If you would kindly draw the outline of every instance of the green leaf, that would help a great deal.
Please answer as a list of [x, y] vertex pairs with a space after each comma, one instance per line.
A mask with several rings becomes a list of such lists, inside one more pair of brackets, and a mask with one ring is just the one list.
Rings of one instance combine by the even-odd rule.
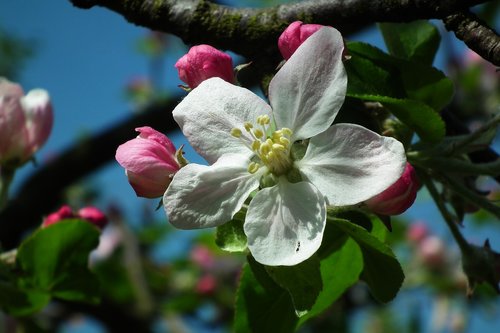
[[440, 42], [440, 34], [436, 27], [427, 21], [420, 20], [407, 23], [383, 23], [379, 24], [385, 43], [391, 55], [401, 58], [418, 62], [429, 65], [432, 64]]
[[253, 258], [249, 256], [248, 263], [244, 267], [240, 279], [240, 283], [236, 297], [236, 304], [234, 326], [234, 332], [238, 333], [251, 332], [262, 332], [285, 333], [293, 332], [298, 320], [289, 293], [278, 285], [273, 280], [268, 274], [264, 266], [256, 262]]
[[296, 265], [292, 266], [265, 266], [266, 270], [275, 282], [290, 293], [297, 316], [301, 317], [307, 313], [314, 305], [319, 294], [322, 289], [322, 282], [320, 270], [320, 261], [316, 256], [312, 256], [311, 258]]
[[364, 211], [351, 209], [343, 209], [337, 210], [333, 209], [329, 209], [328, 214], [337, 218], [347, 220], [358, 225], [362, 227], [370, 232], [373, 228], [373, 224], [371, 218]]
[[6, 281], [0, 280], [0, 309], [13, 316], [27, 316], [40, 310], [48, 304], [50, 300], [50, 296], [46, 293], [33, 291], [28, 292], [21, 289], [16, 285], [16, 281]]
[[323, 283], [323, 289], [319, 294], [313, 307], [308, 313], [300, 318], [299, 326], [307, 320], [322, 313], [338, 299], [346, 290], [357, 282], [363, 269], [363, 259], [361, 249], [352, 239], [348, 239], [343, 243], [342, 247], [325, 258], [321, 260], [320, 272]]
[[453, 83], [440, 71], [430, 66], [414, 61], [410, 61], [390, 56], [379, 49], [368, 44], [356, 42], [347, 44], [351, 59], [345, 63], [349, 79], [347, 96], [363, 100], [380, 102], [407, 126], [415, 131], [424, 140], [431, 142], [437, 142], [442, 139], [445, 133], [444, 123], [438, 113], [443, 108], [450, 102], [453, 96]]
[[245, 213], [241, 212], [238, 212], [231, 221], [217, 227], [216, 232], [216, 237], [215, 241], [218, 247], [225, 251], [232, 252], [242, 252], [246, 250], [247, 246], [247, 238], [244, 232], [243, 225], [244, 223]]
[[386, 96], [372, 95], [355, 95], [351, 94], [350, 96], [364, 100], [377, 101], [384, 105], [399, 119], [409, 127], [413, 129], [419, 136], [422, 140], [432, 142], [438, 142], [442, 140], [445, 134], [445, 124], [441, 117], [431, 108], [425, 104], [416, 100], [404, 99], [398, 99]]
[[452, 81], [444, 75], [444, 73], [437, 69], [420, 63], [400, 61], [399, 66], [403, 83], [409, 99], [420, 101], [426, 104], [438, 112], [450, 103], [454, 94], [454, 86]]
[[348, 89], [348, 94], [373, 95], [379, 95], [402, 99], [412, 99], [425, 103], [436, 111], [439, 111], [450, 102], [453, 96], [453, 82], [444, 75], [444, 73], [431, 66], [415, 61], [398, 58], [388, 55], [381, 50], [369, 44], [357, 42], [350, 42], [348, 46], [351, 59], [345, 63], [349, 78]]
[[[103, 296], [112, 301], [119, 304], [135, 303], [135, 295], [134, 290], [127, 272], [127, 270], [123, 263], [124, 258], [123, 247], [119, 247], [110, 257], [103, 261], [99, 261], [93, 268], [93, 270], [99, 278]], [[164, 276], [161, 282], [165, 285]]]
[[351, 42], [347, 44], [351, 58], [345, 64], [348, 76], [348, 95], [363, 95], [367, 94], [372, 95], [389, 96], [399, 98], [405, 98], [406, 94], [402, 80], [398, 69], [393, 58], [377, 48], [369, 44], [357, 42]]
[[362, 278], [369, 285], [372, 295], [381, 302], [387, 302], [391, 300], [395, 297], [401, 286], [404, 279], [404, 275], [401, 267], [394, 255], [391, 249], [377, 238], [361, 227], [343, 219], [333, 218], [328, 218], [329, 221], [349, 235], [352, 239], [356, 241], [361, 248], [363, 256], [364, 266]]
[[24, 290], [42, 292], [67, 300], [75, 300], [96, 303], [99, 299], [99, 283], [96, 277], [88, 268], [88, 254], [98, 246], [100, 231], [90, 223], [79, 220], [65, 220], [38, 230], [22, 243], [18, 250], [17, 259], [18, 266], [23, 273], [23, 277], [20, 281], [20, 285]]

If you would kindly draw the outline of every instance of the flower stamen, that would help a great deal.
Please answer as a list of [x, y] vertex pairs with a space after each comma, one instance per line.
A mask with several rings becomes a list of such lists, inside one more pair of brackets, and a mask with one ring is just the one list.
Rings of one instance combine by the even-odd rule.
[[248, 169], [247, 169], [249, 173], [253, 174], [258, 171], [259, 167], [260, 169], [260, 164], [259, 164], [255, 162], [251, 162], [248, 167]]
[[242, 140], [249, 149], [259, 158], [262, 163], [251, 162], [248, 167], [248, 172], [255, 173], [264, 164], [272, 174], [279, 176], [285, 174], [291, 170], [293, 165], [293, 160], [290, 155], [291, 145], [290, 139], [293, 132], [289, 128], [285, 128], [269, 133], [269, 126], [271, 122], [271, 118], [267, 115], [259, 115], [255, 122], [257, 126], [247, 121], [243, 123], [243, 127], [253, 140], [249, 145], [242, 137], [242, 130], [239, 128], [232, 128], [231, 135]]

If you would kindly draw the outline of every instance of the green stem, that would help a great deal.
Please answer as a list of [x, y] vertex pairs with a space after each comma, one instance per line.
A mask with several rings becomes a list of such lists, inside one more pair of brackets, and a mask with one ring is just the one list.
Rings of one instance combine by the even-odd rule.
[[443, 173], [441, 176], [444, 181], [446, 186], [448, 187], [454, 192], [471, 203], [475, 205], [488, 211], [500, 219], [500, 207], [491, 202], [486, 198], [476, 193], [467, 187], [463, 184]]
[[496, 129], [496, 128], [500, 122], [500, 114], [497, 114], [489, 121], [478, 129], [472, 133], [466, 136], [464, 136], [463, 140], [458, 141], [454, 146], [454, 147], [463, 149], [462, 148], [472, 143], [478, 139], [480, 139], [482, 135], [492, 129]]
[[5, 168], [0, 168], [0, 211], [4, 208], [7, 202], [8, 198], [8, 191], [15, 174], [15, 169]]
[[138, 314], [142, 317], [150, 316], [154, 307], [154, 302], [147, 283], [139, 251], [139, 245], [135, 236], [129, 229], [122, 220], [119, 220], [118, 225], [123, 236], [123, 245], [124, 249], [123, 258], [123, 262], [134, 293], [136, 298], [135, 309]]
[[424, 184], [427, 188], [430, 194], [437, 206], [449, 228], [453, 236], [460, 248], [463, 253], [467, 253], [471, 252], [471, 247], [462, 235], [454, 218], [448, 210], [437, 189], [431, 179], [427, 175], [422, 172], [418, 172], [418, 177]]
[[500, 159], [494, 162], [476, 164], [464, 160], [460, 160], [452, 158], [434, 157], [424, 160], [419, 158], [414, 154], [408, 154], [408, 160], [413, 165], [419, 165], [425, 168], [430, 168], [442, 171], [448, 173], [456, 173], [464, 175], [485, 175], [495, 177], [500, 175]]

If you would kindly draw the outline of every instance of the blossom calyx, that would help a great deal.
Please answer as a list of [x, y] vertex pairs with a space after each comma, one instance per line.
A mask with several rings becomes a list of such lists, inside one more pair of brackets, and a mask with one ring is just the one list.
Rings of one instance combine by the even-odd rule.
[[137, 137], [124, 143], [118, 147], [115, 157], [119, 164], [125, 168], [127, 177], [137, 196], [148, 198], [154, 198], [162, 196], [169, 185], [173, 176], [181, 167], [176, 157], [176, 149], [174, 145], [168, 137], [148, 126], [136, 128], [136, 131], [140, 133]]
[[482, 246], [480, 246], [469, 244], [465, 251], [462, 249], [462, 264], [463, 270], [467, 277], [468, 282], [467, 293], [469, 297], [473, 294], [475, 288], [478, 283], [487, 283], [500, 295], [500, 289], [499, 285], [500, 279], [500, 254], [492, 250], [488, 238]]
[[20, 86], [0, 77], [0, 165], [15, 168], [20, 166], [30, 159], [33, 155], [47, 140], [52, 128], [53, 120], [53, 116], [52, 107], [48, 93], [42, 89], [34, 89], [25, 95], [23, 90]]
[[206, 79], [214, 77], [218, 77], [230, 83], [234, 83], [235, 79], [232, 60], [228, 54], [218, 50], [211, 46], [202, 44], [203, 45], [192, 46], [189, 52], [179, 59], [175, 65], [178, 71], [179, 78], [189, 86], [189, 88], [193, 89]]
[[382, 215], [397, 215], [402, 213], [408, 209], [412, 205], [416, 198], [416, 194], [419, 187], [419, 183], [414, 168], [408, 163], [407, 163], [402, 175], [394, 184], [379, 194], [366, 201], [365, 204], [368, 209], [374, 213]]

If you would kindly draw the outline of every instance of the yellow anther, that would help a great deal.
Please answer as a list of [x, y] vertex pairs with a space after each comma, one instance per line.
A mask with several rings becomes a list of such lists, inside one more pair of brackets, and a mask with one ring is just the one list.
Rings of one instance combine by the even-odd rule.
[[254, 134], [256, 138], [262, 138], [264, 134], [262, 130], [258, 129], [254, 129], [253, 131], [253, 135]]
[[281, 137], [280, 136], [279, 141], [284, 147], [288, 147], [290, 144], [289, 138], [288, 140], [286, 137]]
[[261, 145], [261, 141], [257, 140], [253, 141], [251, 145], [251, 149], [256, 152], [257, 151], [258, 151]]
[[252, 174], [254, 174], [260, 167], [260, 165], [259, 164], [255, 162], [251, 162], [249, 165], [247, 170]]
[[232, 128], [230, 133], [233, 137], [240, 138], [242, 134], [241, 130], [238, 128]]
[[272, 149], [277, 151], [281, 151], [285, 152], [286, 150], [286, 149], [283, 145], [279, 144], [276, 144], [276, 143], [272, 145]]
[[249, 122], [244, 122], [244, 127], [247, 132], [251, 132], [250, 131], [253, 127], [253, 125]]
[[272, 143], [270, 144], [266, 142], [265, 142], [261, 144], [260, 147], [259, 151], [261, 155], [265, 155], [269, 153], [271, 149]]
[[[270, 127], [271, 119], [269, 115], [261, 115], [256, 118], [254, 122], [244, 122], [243, 128], [233, 128], [230, 132], [232, 136], [240, 139], [255, 155], [252, 159], [256, 162], [250, 162], [247, 168], [248, 172], [253, 174], [257, 172], [262, 165], [273, 174], [279, 176], [284, 175], [292, 169], [294, 162], [290, 153], [291, 139], [292, 131], [288, 128], [284, 128], [272, 132]], [[242, 138], [243, 131], [247, 132], [247, 138]], [[254, 139], [250, 142], [246, 140], [250, 136]]]
[[290, 137], [293, 133], [293, 131], [291, 129], [287, 128], [282, 128], [281, 130], [284, 135]]
[[263, 115], [262, 118], [262, 125], [266, 125], [270, 123], [270, 117], [267, 115]]

